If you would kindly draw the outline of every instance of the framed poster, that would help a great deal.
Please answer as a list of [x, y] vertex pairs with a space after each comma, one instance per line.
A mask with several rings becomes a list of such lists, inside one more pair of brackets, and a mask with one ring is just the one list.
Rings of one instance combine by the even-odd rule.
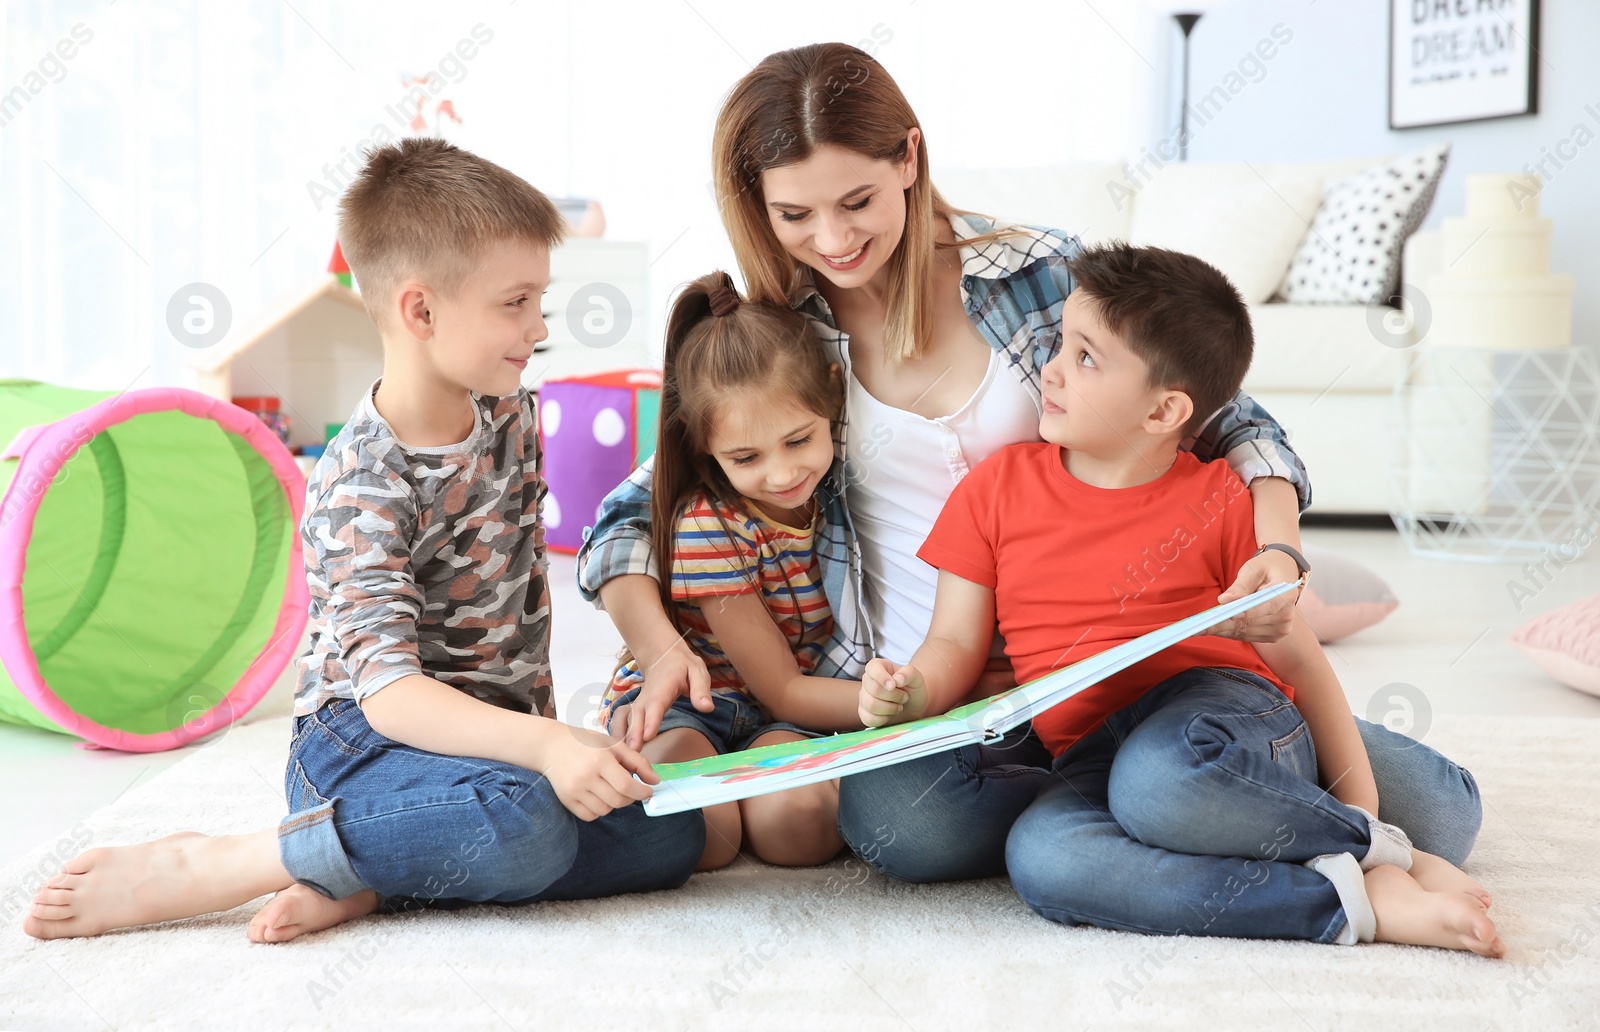
[[1390, 0], [1389, 97], [1389, 128], [1404, 129], [1537, 113], [1539, 0]]

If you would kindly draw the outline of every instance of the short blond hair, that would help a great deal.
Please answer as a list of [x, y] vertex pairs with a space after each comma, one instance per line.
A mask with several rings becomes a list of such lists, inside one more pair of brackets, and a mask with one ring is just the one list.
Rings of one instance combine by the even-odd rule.
[[454, 296], [493, 245], [511, 240], [551, 250], [565, 238], [565, 221], [549, 199], [526, 181], [498, 165], [440, 139], [416, 137], [374, 149], [340, 201], [337, 239], [360, 289], [369, 315], [383, 327], [386, 304], [405, 279], [415, 276], [446, 296]]

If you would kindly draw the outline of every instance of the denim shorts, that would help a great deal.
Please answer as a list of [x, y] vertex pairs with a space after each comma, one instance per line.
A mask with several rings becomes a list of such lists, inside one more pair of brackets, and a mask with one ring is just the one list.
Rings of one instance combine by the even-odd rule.
[[[736, 692], [713, 693], [714, 709], [709, 713], [701, 713], [687, 697], [680, 695], [663, 715], [659, 730], [663, 732], [678, 728], [690, 728], [704, 735], [719, 755], [751, 748], [752, 742], [763, 734], [777, 730], [790, 731], [808, 738], [821, 737], [822, 733], [806, 729], [787, 722], [773, 721], [756, 702]], [[605, 711], [602, 718], [609, 733], [611, 719], [618, 709], [635, 701], [641, 689], [634, 687], [616, 697]]]

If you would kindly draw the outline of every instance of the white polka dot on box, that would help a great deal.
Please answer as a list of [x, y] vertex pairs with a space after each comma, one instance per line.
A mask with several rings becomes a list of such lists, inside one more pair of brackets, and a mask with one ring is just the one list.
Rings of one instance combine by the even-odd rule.
[[622, 442], [627, 428], [622, 416], [615, 409], [607, 407], [600, 410], [594, 417], [591, 429], [595, 441], [603, 447], [614, 447]]
[[654, 452], [660, 401], [661, 373], [653, 369], [629, 369], [545, 382], [538, 393], [539, 427], [544, 454], [544, 474], [548, 489], [542, 514], [549, 548], [559, 552], [576, 552], [582, 545], [585, 526], [564, 520], [564, 514], [597, 513], [605, 496]]

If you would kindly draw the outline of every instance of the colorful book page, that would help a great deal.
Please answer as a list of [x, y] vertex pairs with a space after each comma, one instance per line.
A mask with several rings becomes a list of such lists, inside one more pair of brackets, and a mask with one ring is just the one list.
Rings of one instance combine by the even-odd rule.
[[983, 738], [983, 730], [946, 714], [913, 722], [767, 746], [688, 762], [654, 765], [661, 781], [643, 807], [650, 816], [680, 812], [827, 780], [947, 750]]

